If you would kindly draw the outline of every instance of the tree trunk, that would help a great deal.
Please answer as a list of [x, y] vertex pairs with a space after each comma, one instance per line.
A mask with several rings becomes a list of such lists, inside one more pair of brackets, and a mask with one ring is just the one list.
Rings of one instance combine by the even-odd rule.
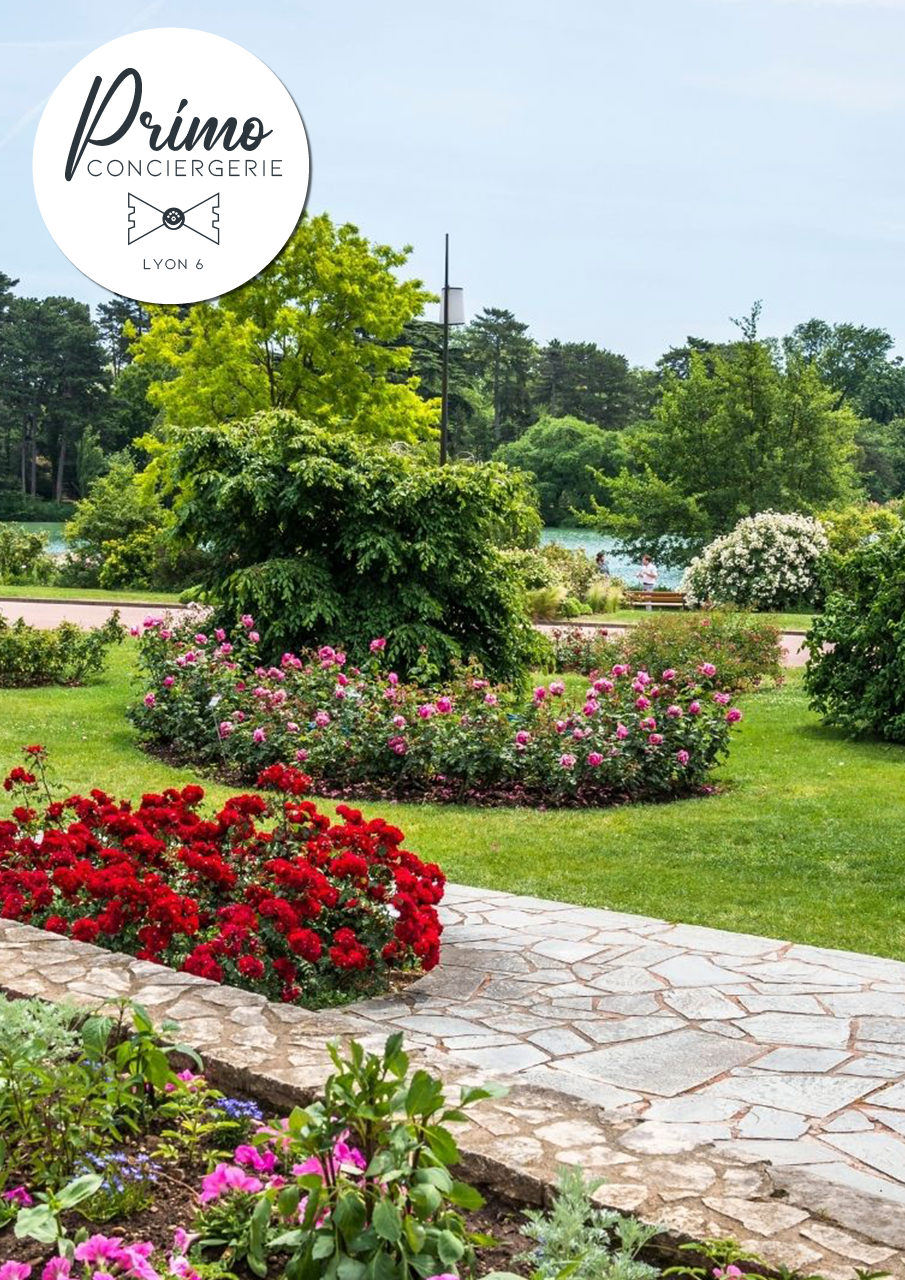
[[65, 469], [67, 445], [66, 434], [62, 433], [60, 442], [55, 489], [55, 501], [60, 504], [63, 499], [63, 489]]

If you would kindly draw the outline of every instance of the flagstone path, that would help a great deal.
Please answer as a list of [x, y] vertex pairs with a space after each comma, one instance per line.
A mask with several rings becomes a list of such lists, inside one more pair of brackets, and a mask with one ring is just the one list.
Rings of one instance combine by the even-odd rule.
[[671, 1156], [707, 1145], [727, 1156], [805, 1168], [819, 1179], [879, 1196], [905, 1209], [905, 963], [879, 958], [473, 888], [447, 886], [442, 965], [402, 995], [352, 1006], [360, 1017], [405, 1031], [410, 1041], [531, 1085], [559, 1091], [638, 1120], [621, 1143], [630, 1151]]

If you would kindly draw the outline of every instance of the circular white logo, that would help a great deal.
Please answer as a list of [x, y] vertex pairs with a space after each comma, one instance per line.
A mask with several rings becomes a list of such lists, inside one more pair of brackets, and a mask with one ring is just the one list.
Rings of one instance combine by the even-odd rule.
[[44, 109], [34, 143], [33, 172], [38, 205], [54, 240], [76, 267], [107, 290], [149, 303], [188, 303], [216, 297], [244, 283], [271, 262], [287, 242], [305, 206], [310, 174], [308, 143], [300, 112], [279, 78], [252, 54], [220, 36], [189, 29], [163, 28], [134, 33], [109, 42], [81, 61], [60, 83]]

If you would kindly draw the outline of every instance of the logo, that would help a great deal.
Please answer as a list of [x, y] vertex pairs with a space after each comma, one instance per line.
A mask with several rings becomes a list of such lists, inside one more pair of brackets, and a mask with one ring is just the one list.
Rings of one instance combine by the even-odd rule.
[[55, 242], [77, 268], [109, 291], [150, 303], [189, 303], [216, 297], [243, 284], [269, 264], [285, 245], [305, 207], [311, 167], [307, 138], [299, 110], [283, 84], [259, 59], [227, 39], [191, 29], [167, 28], [134, 33], [108, 43], [84, 59], [62, 80], [45, 107], [36, 135], [33, 164], [35, 190], [41, 214]]

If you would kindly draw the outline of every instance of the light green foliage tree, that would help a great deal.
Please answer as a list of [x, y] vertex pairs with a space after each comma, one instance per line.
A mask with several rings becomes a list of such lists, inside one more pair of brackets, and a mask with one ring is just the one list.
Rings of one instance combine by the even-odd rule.
[[177, 534], [193, 545], [205, 543], [212, 553], [208, 583], [222, 615], [231, 625], [243, 612], [255, 616], [262, 639], [262, 653], [270, 658], [317, 643], [341, 644], [354, 659], [366, 658], [371, 638], [386, 636], [388, 656], [400, 673], [418, 663], [423, 648], [436, 669], [447, 672], [453, 659], [476, 656], [493, 678], [519, 678], [535, 654], [538, 641], [528, 621], [518, 572], [504, 560], [503, 547], [536, 543], [540, 523], [527, 481], [498, 464], [432, 465], [402, 449], [313, 427], [288, 411], [272, 411], [244, 421], [178, 431], [157, 475], [176, 497]]
[[215, 302], [198, 303], [181, 316], [176, 308], [151, 307], [151, 328], [135, 342], [135, 363], [158, 362], [174, 371], [171, 380], [153, 380], [147, 397], [171, 425], [207, 425], [244, 419], [257, 411], [282, 407], [328, 429], [412, 442], [432, 437], [438, 407], [417, 395], [415, 379], [399, 379], [409, 367], [410, 349], [391, 345], [430, 296], [417, 280], [400, 281], [394, 273], [406, 263], [408, 251], [369, 243], [353, 225], [335, 226], [326, 214], [303, 218], [280, 255], [253, 280]]
[[742, 517], [765, 510], [811, 513], [856, 495], [857, 483], [853, 463], [858, 417], [823, 380], [815, 364], [792, 351], [784, 357], [756, 335], [757, 307], [741, 325], [743, 337], [727, 354], [690, 352], [688, 377], [669, 376], [651, 422], [628, 435], [633, 464], [613, 479], [599, 475], [605, 497], [595, 504], [593, 524], [618, 536], [631, 555], [650, 550], [665, 563], [680, 563], [715, 537], [732, 529]]
[[573, 525], [578, 522], [572, 510], [587, 510], [597, 485], [594, 473], [615, 476], [628, 459], [620, 432], [603, 430], [599, 427], [571, 416], [556, 417], [544, 416], [531, 426], [518, 440], [502, 445], [494, 455], [497, 459], [531, 474], [540, 498], [541, 517], [546, 525]]

